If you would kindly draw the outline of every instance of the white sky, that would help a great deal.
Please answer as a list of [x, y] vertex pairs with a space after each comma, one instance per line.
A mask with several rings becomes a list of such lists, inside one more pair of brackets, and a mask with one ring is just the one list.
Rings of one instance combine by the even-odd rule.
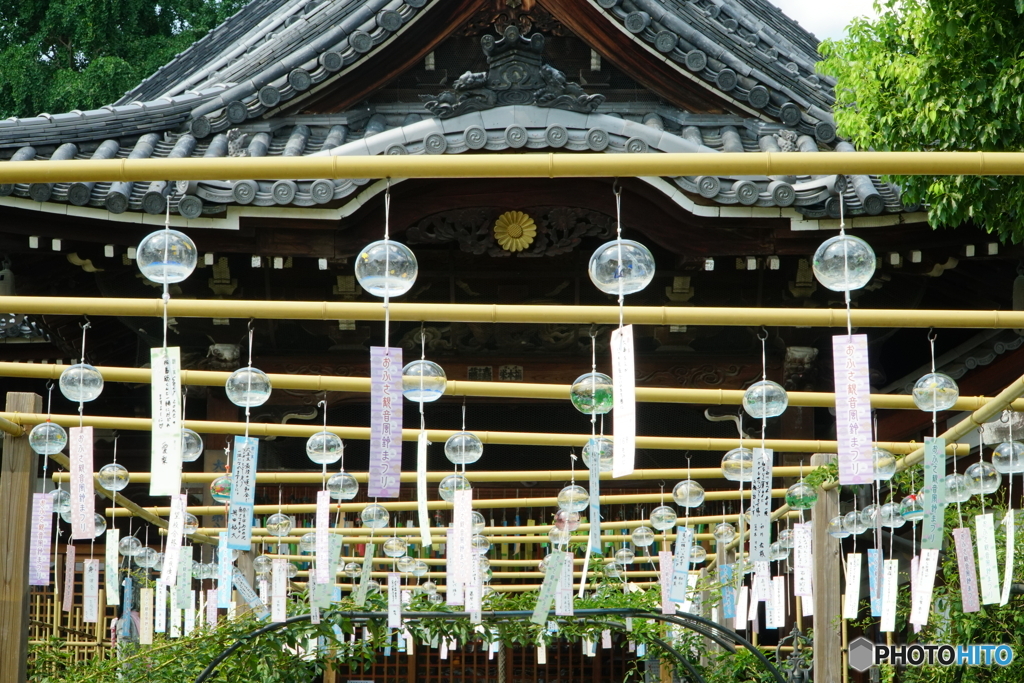
[[770, 0], [788, 16], [796, 21], [805, 29], [812, 33], [820, 40], [827, 38], [837, 39], [845, 37], [845, 28], [852, 18], [859, 16], [875, 16], [872, 0], [828, 0], [824, 2], [820, 0]]

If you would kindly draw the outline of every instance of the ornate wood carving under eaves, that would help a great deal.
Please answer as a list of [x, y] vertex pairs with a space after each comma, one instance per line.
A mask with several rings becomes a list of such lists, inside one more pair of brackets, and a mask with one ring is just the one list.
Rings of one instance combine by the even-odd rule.
[[502, 39], [496, 39], [491, 34], [481, 37], [481, 45], [487, 59], [488, 73], [466, 72], [455, 81], [452, 90], [445, 91], [436, 96], [422, 96], [425, 108], [438, 117], [444, 119], [475, 111], [480, 111], [506, 105], [532, 105], [586, 113], [593, 112], [606, 99], [602, 94], [587, 95], [578, 84], [567, 81], [563, 73], [543, 62], [542, 55], [545, 40], [542, 34], [535, 33], [527, 40], [516, 25], [510, 25], [505, 28]]
[[[521, 257], [555, 256], [570, 252], [586, 237], [611, 238], [614, 232], [613, 220], [609, 216], [582, 208], [566, 207], [526, 207], [521, 209], [533, 218], [537, 226], [537, 236], [530, 249], [514, 254]], [[440, 213], [428, 217], [408, 229], [405, 240], [409, 244], [438, 244], [456, 241], [462, 251], [476, 255], [486, 254], [493, 257], [506, 257], [514, 255], [498, 246], [492, 229], [495, 220], [502, 211], [497, 209], [467, 209]]]
[[508, 26], [516, 26], [522, 35], [527, 35], [534, 31], [538, 31], [546, 35], [567, 36], [573, 34], [563, 24], [552, 17], [550, 13], [535, 4], [504, 0], [494, 0], [493, 6], [483, 10], [459, 29], [454, 35], [460, 36], [475, 37], [487, 33], [493, 30], [502, 35]]

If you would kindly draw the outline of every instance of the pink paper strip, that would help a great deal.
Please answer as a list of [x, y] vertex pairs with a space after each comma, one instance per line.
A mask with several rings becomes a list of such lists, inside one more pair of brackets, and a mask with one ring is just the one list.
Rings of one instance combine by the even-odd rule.
[[50, 581], [50, 556], [49, 551], [52, 534], [52, 526], [53, 508], [51, 495], [47, 493], [35, 493], [33, 497], [31, 534], [30, 543], [29, 586], [48, 586]]
[[963, 528], [958, 528], [952, 531], [955, 543], [959, 572], [959, 576], [962, 599], [962, 608], [965, 613], [980, 611], [979, 592], [972, 537], [969, 529]]
[[796, 523], [793, 528], [794, 536], [794, 595], [810, 597], [812, 593], [811, 578], [813, 572], [812, 557], [812, 528], [811, 523]]
[[399, 496], [402, 452], [402, 348], [371, 347], [371, 442], [368, 497], [394, 498]]
[[675, 615], [675, 605], [670, 598], [673, 576], [674, 565], [672, 552], [668, 551], [659, 551], [659, 566], [662, 608], [662, 614], [667, 615]]
[[68, 543], [67, 547], [64, 580], [64, 593], [63, 598], [62, 611], [67, 612], [71, 612], [73, 603], [74, 589], [75, 563], [75, 546]]
[[72, 539], [92, 540], [95, 536], [95, 500], [93, 470], [93, 427], [88, 426], [70, 428], [70, 462], [71, 482], [70, 486], [71, 506]]
[[866, 335], [838, 335], [833, 337], [834, 369], [839, 480], [841, 485], [867, 484], [873, 482], [873, 454], [868, 356]]

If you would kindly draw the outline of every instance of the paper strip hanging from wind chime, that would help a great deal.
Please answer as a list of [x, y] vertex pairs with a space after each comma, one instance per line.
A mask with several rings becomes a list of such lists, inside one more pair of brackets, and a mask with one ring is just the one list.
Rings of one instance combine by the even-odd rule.
[[242, 550], [251, 550], [252, 524], [259, 442], [255, 437], [235, 436], [233, 444], [232, 469], [232, 485], [229, 503], [228, 526], [228, 548]]
[[370, 375], [371, 379], [371, 439], [368, 496], [372, 498], [394, 498], [399, 497], [402, 451], [402, 417], [403, 413], [402, 380], [402, 348], [371, 347]]
[[151, 348], [152, 379], [151, 384], [152, 422], [151, 475], [149, 495], [153, 496], [174, 495], [180, 491], [182, 466], [181, 450], [182, 425], [180, 371], [180, 347]]
[[50, 541], [52, 534], [53, 506], [52, 496], [48, 493], [34, 493], [33, 497], [32, 510], [32, 524], [30, 540], [29, 586], [48, 586], [50, 582]]
[[839, 480], [840, 485], [870, 484], [873, 480], [873, 454], [868, 354], [866, 334], [852, 335], [838, 335], [833, 337], [833, 345]]
[[93, 426], [83, 426], [70, 428], [71, 523], [73, 540], [91, 540], [95, 538], [95, 500], [93, 466]]
[[613, 443], [613, 469], [612, 476], [616, 478], [632, 474], [634, 470], [636, 425], [634, 350], [633, 339], [633, 325], [627, 325], [611, 332], [611, 343], [613, 378], [613, 425], [615, 437]]

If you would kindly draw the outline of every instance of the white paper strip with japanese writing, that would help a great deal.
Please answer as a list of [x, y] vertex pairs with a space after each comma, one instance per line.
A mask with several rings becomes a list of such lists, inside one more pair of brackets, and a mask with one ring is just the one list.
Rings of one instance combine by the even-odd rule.
[[781, 576], [777, 576], [772, 579], [772, 598], [771, 602], [774, 620], [770, 625], [771, 628], [784, 628], [786, 620], [786, 604], [785, 577]]
[[316, 560], [315, 564], [316, 580], [318, 584], [334, 583], [330, 575], [329, 534], [330, 526], [330, 493], [326, 490], [317, 491], [315, 541]]
[[985, 605], [998, 603], [1001, 598], [999, 583], [994, 530], [994, 518], [992, 512], [975, 517], [978, 551], [978, 566], [980, 575], [981, 597], [981, 603]]
[[613, 426], [614, 430], [613, 455], [613, 477], [616, 478], [632, 474], [634, 470], [636, 428], [635, 423], [635, 384], [633, 326], [628, 325], [611, 332], [611, 342], [613, 381]]
[[355, 601], [357, 606], [361, 607], [365, 604], [368, 588], [368, 582], [371, 578], [372, 566], [372, 561], [375, 550], [375, 544], [368, 542], [365, 546], [364, 558], [361, 570], [360, 580], [355, 592]]
[[151, 588], [140, 588], [139, 620], [140, 618], [139, 643], [142, 645], [150, 645], [153, 643], [154, 623], [154, 590]]
[[847, 557], [846, 579], [843, 610], [843, 619], [856, 619], [858, 613], [860, 597], [862, 558], [861, 553], [850, 553]]
[[446, 536], [445, 550], [446, 552], [446, 580], [447, 584], [446, 601], [446, 605], [464, 605], [464, 600], [462, 584], [458, 579], [460, 569], [458, 555], [455, 542], [455, 532], [454, 528], [450, 527], [445, 530]]
[[99, 568], [100, 560], [90, 559], [83, 561], [83, 622], [88, 623], [97, 623], [98, 619]]
[[753, 473], [750, 509], [750, 560], [756, 562], [769, 560], [771, 500], [773, 450], [769, 449], [753, 448]]
[[1005, 546], [1004, 582], [1002, 589], [1000, 604], [1005, 605], [1008, 603], [1012, 582], [1015, 548], [1015, 515], [1013, 509], [1009, 509], [1004, 516]]
[[217, 599], [216, 603], [218, 608], [228, 609], [230, 607], [233, 578], [233, 551], [228, 547], [227, 538], [222, 535], [218, 538], [219, 544], [217, 554], [218, 580], [217, 589]]
[[183, 631], [185, 636], [191, 635], [196, 625], [196, 590], [188, 590], [188, 598], [185, 603], [184, 612], [184, 627]]
[[168, 523], [167, 543], [163, 568], [160, 575], [170, 587], [176, 583], [182, 545], [184, 522], [187, 504], [187, 494], [177, 494], [170, 497], [170, 512]]
[[659, 566], [662, 610], [662, 614], [669, 615], [674, 615], [675, 611], [675, 604], [671, 598], [671, 590], [673, 582], [674, 569], [673, 556], [671, 552], [667, 551], [659, 551]]
[[95, 510], [93, 468], [93, 426], [70, 428], [70, 483], [72, 539], [92, 540], [95, 536]]
[[182, 466], [181, 451], [182, 424], [180, 372], [180, 347], [151, 348], [151, 371], [152, 435], [150, 496], [174, 495], [180, 491]]
[[168, 596], [167, 586], [162, 579], [158, 579], [155, 583], [155, 589], [154, 594], [155, 598], [154, 611], [154, 633], [166, 633], [167, 600]]
[[[51, 495], [47, 493], [33, 493], [29, 562], [29, 586], [48, 586], [50, 582], [50, 555], [49, 551], [52, 536], [53, 506]], [[54, 577], [55, 582], [60, 577]]]
[[867, 336], [862, 334], [854, 335], [838, 335], [833, 337], [834, 371], [839, 480], [841, 485], [869, 484], [873, 479], [873, 452]]
[[178, 598], [178, 593], [174, 588], [169, 586], [169, 607], [170, 611], [169, 616], [169, 637], [173, 638], [177, 638], [181, 636], [181, 632], [182, 612]]
[[977, 612], [980, 610], [979, 591], [972, 537], [969, 529], [963, 528], [957, 528], [952, 531], [955, 544], [959, 574], [959, 584], [962, 600], [962, 608], [965, 613]]
[[574, 612], [573, 597], [573, 578], [574, 568], [573, 557], [570, 553], [563, 564], [562, 574], [559, 581], [555, 610], [556, 616], [573, 616]]
[[428, 510], [427, 476], [428, 464], [428, 448], [429, 442], [425, 431], [421, 431], [418, 436], [417, 445], [417, 506], [421, 540], [421, 546], [425, 549], [430, 547], [432, 543], [432, 537], [430, 527], [430, 518]]
[[402, 620], [401, 611], [402, 607], [401, 592], [401, 575], [397, 572], [389, 572], [387, 578], [387, 592], [388, 628], [402, 628]]
[[233, 584], [244, 602], [248, 605], [249, 609], [254, 612], [262, 619], [268, 616], [269, 612], [265, 604], [239, 569], [235, 566], [233, 569]]
[[744, 585], [739, 588], [734, 626], [736, 631], [746, 630], [746, 624], [748, 620], [748, 609], [749, 591], [748, 586]]
[[205, 606], [206, 610], [206, 622], [211, 628], [215, 626], [218, 620], [218, 592], [217, 588], [207, 589]]
[[370, 375], [371, 379], [371, 435], [368, 496], [374, 498], [394, 498], [399, 496], [402, 450], [402, 348], [371, 347]]
[[882, 563], [881, 550], [877, 549], [868, 549], [867, 552], [869, 585], [869, 604], [872, 617], [880, 617], [882, 610]]
[[883, 601], [880, 631], [885, 632], [894, 632], [895, 624], [898, 590], [898, 560], [884, 560], [883, 565]]
[[288, 579], [287, 574], [287, 567], [288, 561], [284, 559], [274, 559], [272, 562], [272, 572], [271, 591], [272, 615], [271, 620], [274, 622], [283, 622], [287, 619], [286, 610], [287, 586]]
[[176, 590], [178, 594], [179, 604], [185, 605], [188, 601], [192, 582], [193, 546], [185, 546], [180, 548], [178, 568], [176, 579]]
[[945, 475], [945, 439], [925, 437], [924, 462], [923, 461], [924, 477], [922, 490], [924, 494], [924, 516], [922, 527], [921, 548], [942, 549], [944, 521], [943, 483]]
[[118, 583], [120, 558], [119, 549], [119, 529], [113, 528], [106, 531], [105, 565], [104, 579], [105, 587], [105, 601], [107, 605], [120, 605], [119, 587]]
[[812, 523], [796, 523], [793, 528], [794, 540], [794, 594], [798, 596], [811, 596], [811, 579], [813, 572], [812, 557]]
[[589, 551], [592, 553], [601, 553], [602, 549], [601, 544], [601, 530], [600, 523], [601, 519], [600, 510], [600, 467], [591, 467], [588, 472], [589, 484], [589, 532], [588, 537]]
[[910, 623], [922, 626], [926, 625], [930, 610], [939, 553], [938, 549], [923, 549], [920, 556], [915, 589], [912, 596], [912, 607], [909, 619]]

